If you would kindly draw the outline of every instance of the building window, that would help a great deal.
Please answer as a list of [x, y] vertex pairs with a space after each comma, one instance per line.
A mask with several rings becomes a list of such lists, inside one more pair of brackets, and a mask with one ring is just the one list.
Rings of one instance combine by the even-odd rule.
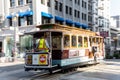
[[15, 0], [10, 0], [10, 7], [14, 7], [15, 5]]
[[74, 16], [78, 18], [80, 18], [80, 12], [76, 10], [74, 10]]
[[88, 21], [92, 22], [92, 16], [89, 16], [88, 14]]
[[45, 0], [41, 0], [41, 4], [44, 4], [45, 6]]
[[42, 16], [42, 24], [50, 23], [51, 21], [51, 19], [47, 18]]
[[32, 3], [32, 0], [26, 0], [26, 3]]
[[19, 26], [24, 26], [25, 25], [25, 21], [24, 17], [19, 17]]
[[12, 26], [12, 18], [8, 19], [9, 21], [9, 26]]
[[87, 4], [86, 2], [82, 0], [82, 7], [85, 8], [86, 8]]
[[[4, 43], [0, 42], [0, 53], [2, 53], [2, 44]], [[2, 58], [2, 55], [1, 56]]]
[[58, 10], [58, 1], [55, 0], [55, 10]]
[[77, 0], [75, 0], [75, 5], [77, 2]]
[[55, 23], [59, 24], [63, 24], [63, 22], [55, 20]]
[[50, 7], [51, 5], [50, 4], [50, 0], [47, 0], [47, 6]]
[[82, 13], [82, 20], [86, 20], [86, 14]]
[[84, 6], [85, 9], [87, 5], [86, 6], [87, 3], [85, 1]]
[[18, 5], [23, 5], [23, 0], [18, 0]]
[[86, 18], [86, 14], [84, 14], [84, 20], [86, 20], [87, 16]]
[[82, 7], [84, 7], [84, 1], [82, 0]]
[[78, 13], [77, 17], [80, 18], [80, 11], [76, 12]]
[[88, 4], [88, 10], [92, 10], [92, 5]]
[[75, 0], [75, 4], [79, 4], [78, 5], [80, 4], [80, 0]]
[[27, 25], [32, 25], [33, 23], [33, 16], [27, 16]]
[[68, 6], [66, 6], [66, 14], [68, 14]]
[[59, 3], [59, 11], [63, 12], [62, 11], [63, 7], [63, 4], [61, 3]]
[[82, 13], [82, 20], [84, 20], [84, 13]]
[[76, 17], [76, 10], [74, 10], [74, 17]]
[[69, 7], [69, 14], [72, 15], [72, 9], [73, 8]]
[[77, 4], [78, 2], [78, 6], [80, 4], [80, 0], [78, 0]]

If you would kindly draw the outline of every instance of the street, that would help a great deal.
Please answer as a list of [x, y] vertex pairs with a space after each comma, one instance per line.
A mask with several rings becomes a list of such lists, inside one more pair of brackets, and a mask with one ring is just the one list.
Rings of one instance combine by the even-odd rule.
[[75, 71], [64, 73], [64, 74], [59, 72], [51, 75], [47, 74], [48, 75], [40, 75], [43, 73], [39, 72], [25, 72], [24, 69], [24, 62], [18, 62], [14, 63], [16, 62], [10, 63], [0, 63], [0, 80], [75, 80], [73, 79], [78, 80], [120, 80], [120, 62], [119, 58], [118, 60], [116, 59], [112, 59], [114, 60], [106, 60], [104, 61], [100, 64], [95, 65], [87, 67], [79, 68], [78, 67], [77, 71]]

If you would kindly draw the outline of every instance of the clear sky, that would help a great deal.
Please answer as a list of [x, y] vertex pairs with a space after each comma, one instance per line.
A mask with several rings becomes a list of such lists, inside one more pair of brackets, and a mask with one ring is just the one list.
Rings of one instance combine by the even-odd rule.
[[111, 16], [120, 15], [120, 0], [109, 0], [111, 1], [110, 4], [110, 14]]

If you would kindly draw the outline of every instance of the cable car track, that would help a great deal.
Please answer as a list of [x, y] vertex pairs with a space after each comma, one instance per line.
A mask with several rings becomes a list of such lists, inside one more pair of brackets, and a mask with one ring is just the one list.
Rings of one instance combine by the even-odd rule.
[[[92, 65], [88, 65], [85, 67], [80, 67], [76, 69], [78, 70], [72, 69], [74, 70], [70, 69], [66, 70], [66, 72], [62, 73], [59, 71], [60, 72], [56, 72], [52, 74], [49, 73], [49, 71], [45, 71], [39, 72], [36, 74], [30, 77], [30, 80], [38, 79], [43, 80], [43, 79], [46, 80], [53, 80], [54, 79], [55, 80], [59, 77], [60, 78], [64, 77], [62, 76], [67, 76], [75, 74], [80, 73], [87, 71], [91, 69], [94, 69], [95, 66], [94, 65], [90, 66]], [[96, 64], [96, 66], [97, 66], [97, 65]], [[62, 80], [63, 79], [61, 79], [61, 80]]]

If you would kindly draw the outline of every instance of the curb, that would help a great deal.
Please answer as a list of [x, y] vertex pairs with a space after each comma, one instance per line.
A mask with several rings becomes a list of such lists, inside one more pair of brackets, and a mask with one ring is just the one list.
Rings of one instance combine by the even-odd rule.
[[25, 62], [24, 58], [20, 58], [10, 57], [0, 57], [0, 63], [4, 63], [15, 62]]

